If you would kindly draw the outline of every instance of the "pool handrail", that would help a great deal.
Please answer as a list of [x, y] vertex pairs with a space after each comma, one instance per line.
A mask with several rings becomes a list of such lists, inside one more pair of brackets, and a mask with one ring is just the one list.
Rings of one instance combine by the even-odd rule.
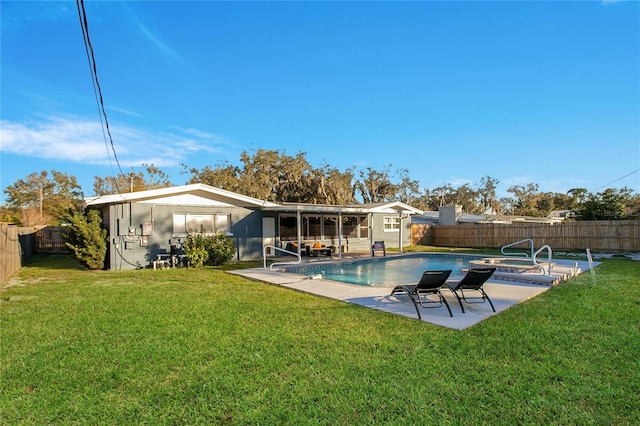
[[[532, 255], [534, 265], [541, 267], [543, 271], [543, 275], [546, 275], [551, 276], [552, 262], [552, 250], [550, 246], [548, 245], [544, 245], [538, 249], [534, 254], [533, 257]], [[539, 254], [546, 249], [547, 251], [547, 255], [548, 253], [547, 259], [548, 269], [545, 269], [545, 267], [539, 263], [537, 262], [536, 258], [538, 254]]]
[[[534, 243], [533, 239], [524, 239], [519, 241], [505, 245], [501, 247], [501, 253], [508, 256], [513, 255], [521, 255], [521, 254], [528, 258], [529, 257], [533, 258], [534, 256]], [[529, 242], [530, 244], [530, 249], [531, 253], [530, 257], [529, 254], [525, 252], [521, 252], [507, 253], [504, 250], [507, 248], [518, 245], [525, 242]]]
[[297, 262], [290, 261], [288, 262], [276, 262], [272, 263], [269, 267], [270, 270], [273, 270], [273, 267], [277, 265], [277, 266], [293, 264], [297, 264], [301, 263], [302, 259], [300, 253], [290, 251], [276, 246], [270, 245], [266, 245], [263, 249], [263, 261], [264, 261], [263, 265], [265, 270], [267, 269], [267, 249], [270, 248], [282, 252], [296, 256], [298, 258]]

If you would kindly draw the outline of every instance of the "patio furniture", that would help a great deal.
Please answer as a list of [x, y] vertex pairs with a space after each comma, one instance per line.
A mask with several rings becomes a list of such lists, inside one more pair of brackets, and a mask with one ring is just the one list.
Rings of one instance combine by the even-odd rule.
[[383, 252], [383, 256], [386, 256], [386, 252], [385, 243], [384, 241], [375, 241], [371, 248], [371, 251], [372, 257], [375, 257], [375, 252], [377, 251], [381, 251]]
[[[424, 308], [436, 308], [445, 305], [451, 317], [453, 316], [449, 305], [443, 296], [441, 291], [452, 271], [453, 270], [435, 270], [431, 271], [427, 270], [423, 274], [419, 282], [414, 285], [399, 285], [393, 288], [391, 295], [398, 294], [404, 294], [408, 295], [415, 307], [419, 319], [421, 319], [421, 315], [418, 304]], [[430, 294], [438, 297], [438, 300], [429, 299]]]
[[[465, 312], [462, 302], [463, 300], [468, 303], [483, 303], [488, 301], [494, 313], [496, 312], [495, 307], [483, 288], [484, 283], [491, 277], [496, 270], [496, 268], [484, 268], [482, 269], [469, 269], [461, 280], [453, 283], [447, 283], [447, 285], [451, 291], [457, 298], [463, 313]], [[469, 296], [464, 292], [475, 291], [480, 296]]]
[[[286, 250], [294, 253], [298, 253], [298, 243], [294, 241], [295, 242], [287, 242], [285, 249]], [[309, 255], [309, 249], [307, 245], [306, 248], [304, 243], [302, 243], [301, 246], [301, 250], [300, 254], [303, 255]]]
[[334, 247], [332, 246], [327, 246], [319, 244], [320, 243], [315, 243], [312, 247], [310, 252], [310, 256], [317, 257], [321, 254], [328, 256], [331, 256], [333, 252]]

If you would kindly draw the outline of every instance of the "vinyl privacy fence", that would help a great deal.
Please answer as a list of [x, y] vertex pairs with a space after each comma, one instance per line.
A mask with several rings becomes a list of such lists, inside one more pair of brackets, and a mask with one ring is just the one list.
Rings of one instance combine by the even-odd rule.
[[526, 239], [532, 239], [537, 247], [547, 244], [554, 250], [584, 250], [588, 248], [595, 251], [612, 252], [640, 251], [640, 220], [630, 220], [626, 221], [584, 221], [555, 224], [516, 223], [512, 224], [465, 224], [449, 226], [416, 224], [412, 225], [411, 244], [450, 247], [491, 248], [499, 248], [507, 244]]

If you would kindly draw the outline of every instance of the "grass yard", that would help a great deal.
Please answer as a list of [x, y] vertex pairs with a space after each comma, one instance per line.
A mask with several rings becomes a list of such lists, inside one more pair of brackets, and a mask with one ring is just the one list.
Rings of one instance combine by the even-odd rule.
[[37, 256], [0, 294], [1, 355], [0, 422], [7, 425], [64, 423], [83, 424], [576, 424], [617, 425], [640, 423], [640, 261], [606, 259], [597, 270], [597, 282], [587, 273], [461, 332], [398, 316], [237, 277], [216, 268], [95, 272], [82, 269], [71, 257]]

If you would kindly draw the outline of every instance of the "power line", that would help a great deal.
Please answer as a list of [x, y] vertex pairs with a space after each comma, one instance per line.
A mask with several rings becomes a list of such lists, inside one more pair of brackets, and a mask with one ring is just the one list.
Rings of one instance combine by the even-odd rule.
[[[83, 39], [86, 53], [92, 78], [92, 82], [97, 105], [104, 138], [106, 143], [105, 129], [109, 139], [114, 158], [121, 175], [125, 176], [120, 165], [111, 133], [105, 108], [100, 84], [98, 79], [97, 70], [93, 48], [90, 39], [87, 19], [84, 4], [84, 0], [76, 0], [81, 29], [82, 29]], [[114, 184], [117, 192], [121, 193], [118, 185], [118, 181], [114, 176]], [[111, 159], [109, 155], [109, 161], [111, 165]], [[108, 146], [107, 153], [108, 155]]]
[[593, 190], [593, 192], [598, 191], [598, 190], [608, 186], [636, 173], [640, 171], [640, 168], [637, 169], [613, 181], [599, 187]]

